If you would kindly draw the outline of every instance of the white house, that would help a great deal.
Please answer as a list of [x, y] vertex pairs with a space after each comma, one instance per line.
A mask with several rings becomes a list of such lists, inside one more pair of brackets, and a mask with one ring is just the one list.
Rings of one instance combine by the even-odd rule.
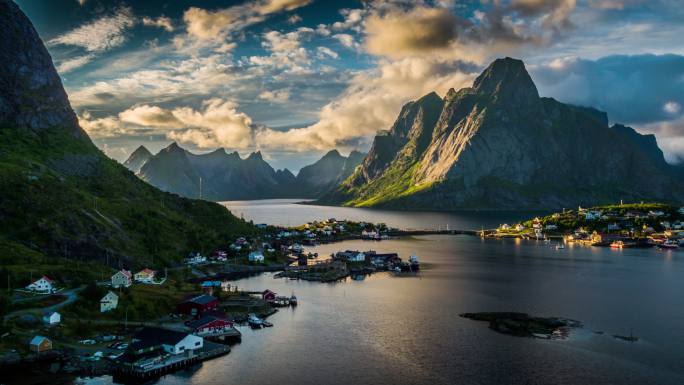
[[195, 350], [202, 348], [204, 339], [195, 335], [173, 330], [158, 328], [145, 328], [133, 334], [133, 342], [129, 348], [134, 351], [143, 346], [158, 346], [166, 352], [173, 355], [184, 354], [191, 356]]
[[101, 299], [100, 304], [100, 310], [102, 313], [116, 309], [118, 305], [118, 297], [114, 292], [110, 291]]
[[364, 253], [362, 252], [353, 252], [348, 255], [348, 259], [346, 259], [350, 262], [364, 262], [366, 257]]
[[157, 272], [148, 268], [145, 268], [134, 275], [134, 278], [136, 282], [145, 283], [152, 283], [154, 282], [154, 278]]
[[114, 274], [111, 278], [111, 284], [112, 288], [127, 287], [131, 286], [132, 282], [132, 276], [131, 272], [123, 269]]
[[55, 283], [51, 279], [46, 276], [42, 276], [41, 278], [30, 284], [26, 288], [27, 290], [35, 292], [44, 293], [53, 293], [55, 290], [53, 283]]
[[250, 252], [248, 258], [250, 262], [257, 262], [259, 263], [264, 262], [265, 257], [264, 256], [261, 252], [257, 251], [252, 251], [254, 252]]
[[499, 230], [509, 230], [511, 229], [510, 225], [503, 223], [505, 224], [503, 224], [499, 226]]
[[596, 220], [600, 219], [602, 214], [600, 211], [593, 210], [591, 211], [587, 211], [584, 213], [585, 217], [585, 220]]
[[43, 317], [43, 323], [47, 325], [56, 325], [60, 323], [61, 321], [61, 317], [60, 313], [56, 312], [52, 312], [45, 314]]
[[521, 224], [516, 224], [515, 229], [517, 231], [522, 231], [526, 228]]
[[650, 210], [648, 213], [649, 216], [654, 217], [660, 217], [665, 215], [665, 213], [663, 211], [659, 210]]
[[185, 261], [187, 265], [193, 265], [205, 263], [207, 260], [207, 258], [199, 253], [192, 254], [192, 252], [186, 259]]

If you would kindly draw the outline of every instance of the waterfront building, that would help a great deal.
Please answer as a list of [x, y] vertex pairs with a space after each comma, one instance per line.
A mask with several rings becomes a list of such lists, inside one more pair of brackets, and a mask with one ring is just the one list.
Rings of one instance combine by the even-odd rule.
[[30, 351], [40, 353], [52, 350], [52, 342], [49, 338], [42, 336], [37, 335], [31, 339], [29, 345]]
[[205, 312], [211, 310], [216, 310], [218, 307], [218, 299], [210, 295], [205, 294], [198, 296], [194, 297], [182, 302], [177, 305], [177, 313], [189, 315], [197, 317], [201, 315]]

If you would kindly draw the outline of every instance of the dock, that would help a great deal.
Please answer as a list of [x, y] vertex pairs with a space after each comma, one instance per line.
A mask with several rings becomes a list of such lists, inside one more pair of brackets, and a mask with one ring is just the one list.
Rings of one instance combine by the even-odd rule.
[[160, 377], [166, 374], [174, 372], [184, 368], [193, 366], [207, 360], [228, 354], [232, 350], [227, 345], [211, 342], [205, 340], [204, 345], [197, 353], [189, 354], [182, 354], [166, 358], [144, 366], [141, 366], [123, 362], [116, 362], [114, 369], [114, 379], [119, 379], [148, 380]]

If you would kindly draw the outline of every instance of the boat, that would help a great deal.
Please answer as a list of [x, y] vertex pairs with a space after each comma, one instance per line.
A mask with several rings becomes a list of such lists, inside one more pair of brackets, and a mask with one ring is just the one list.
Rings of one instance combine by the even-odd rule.
[[610, 244], [610, 248], [617, 249], [621, 249], [625, 248], [634, 247], [636, 246], [636, 242], [626, 242], [619, 240], [617, 241], [615, 241]]
[[661, 249], [675, 249], [679, 248], [679, 245], [675, 242], [668, 239], [669, 240], [667, 240], [661, 244], [660, 243], [657, 247]]
[[297, 306], [297, 297], [293, 294], [295, 293], [293, 293], [290, 298], [290, 305], [293, 306]]
[[418, 257], [414, 254], [409, 257], [409, 263], [411, 271], [416, 271], [420, 270], [420, 265], [418, 259]]
[[565, 248], [564, 244], [557, 244], [555, 247], [556, 250], [562, 249], [566, 249]]
[[260, 329], [263, 325], [263, 320], [258, 317], [254, 314], [250, 314], [247, 319], [248, 324], [253, 328], [258, 329]]
[[273, 325], [273, 324], [267, 321], [263, 321], [262, 323], [264, 327], [272, 327]]

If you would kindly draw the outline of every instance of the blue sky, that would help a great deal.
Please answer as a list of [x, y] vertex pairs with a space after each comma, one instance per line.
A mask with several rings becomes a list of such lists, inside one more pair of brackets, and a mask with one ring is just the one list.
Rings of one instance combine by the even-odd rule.
[[434, 90], [443, 95], [450, 88], [464, 88], [493, 59], [504, 56], [523, 58], [541, 93], [569, 103], [594, 106], [608, 112], [611, 121], [631, 125], [643, 133], [654, 133], [671, 162], [684, 157], [684, 16], [679, 0], [390, 0], [344, 1], [301, 0], [191, 1], [18, 0], [18, 4], [32, 20], [51, 53], [82, 126], [108, 155], [121, 161], [141, 143], [154, 152], [174, 140], [197, 153], [221, 147], [245, 154], [259, 149], [275, 167], [297, 170], [331, 148], [367, 150], [374, 132], [390, 126], [404, 103]]

